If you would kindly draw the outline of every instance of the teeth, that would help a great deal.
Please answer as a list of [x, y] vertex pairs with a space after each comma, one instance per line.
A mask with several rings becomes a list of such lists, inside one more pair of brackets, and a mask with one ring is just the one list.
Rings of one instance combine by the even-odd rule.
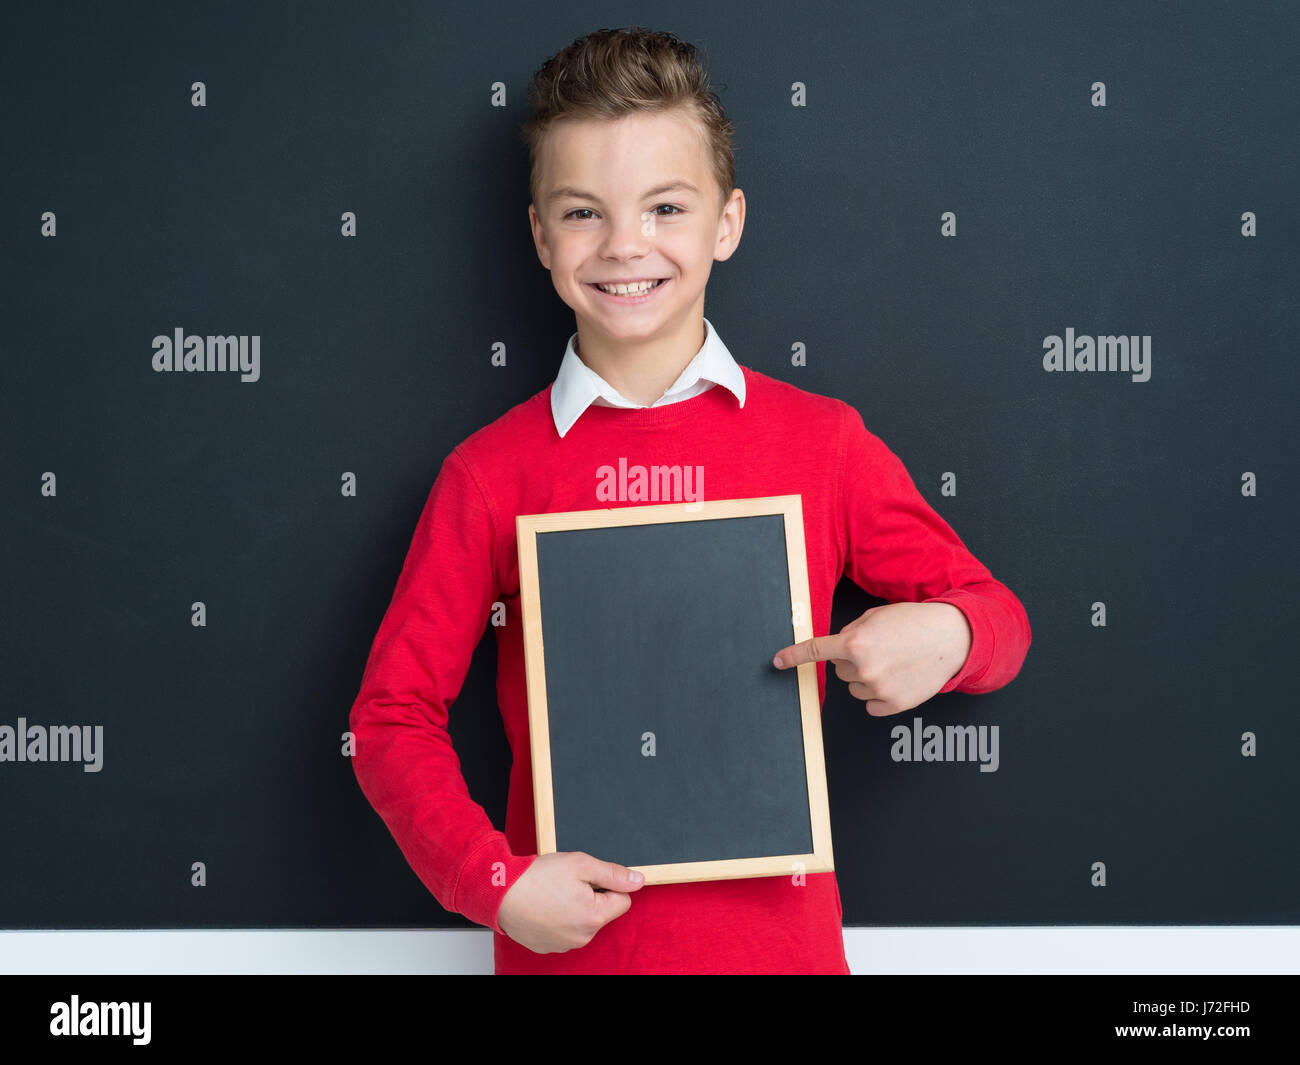
[[646, 281], [641, 283], [625, 284], [597, 285], [601, 290], [610, 294], [627, 295], [642, 294], [657, 285], [659, 281]]

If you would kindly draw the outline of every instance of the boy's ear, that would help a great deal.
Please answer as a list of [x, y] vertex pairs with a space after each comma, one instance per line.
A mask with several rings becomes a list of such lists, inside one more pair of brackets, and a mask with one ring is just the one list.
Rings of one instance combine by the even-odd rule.
[[544, 267], [549, 270], [549, 248], [546, 243], [544, 230], [538, 219], [535, 204], [530, 203], [528, 207], [530, 227], [539, 259]]

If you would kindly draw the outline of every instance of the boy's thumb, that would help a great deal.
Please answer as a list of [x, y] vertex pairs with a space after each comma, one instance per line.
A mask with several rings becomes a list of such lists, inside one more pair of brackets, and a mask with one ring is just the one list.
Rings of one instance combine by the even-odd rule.
[[620, 892], [628, 892], [638, 889], [644, 882], [644, 875], [618, 864], [593, 859], [585, 878], [594, 886]]

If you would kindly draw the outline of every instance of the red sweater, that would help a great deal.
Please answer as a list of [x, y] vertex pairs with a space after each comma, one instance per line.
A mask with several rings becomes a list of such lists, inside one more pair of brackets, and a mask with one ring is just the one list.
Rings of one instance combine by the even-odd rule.
[[[495, 922], [502, 897], [534, 859], [536, 847], [515, 526], [515, 515], [630, 505], [597, 499], [598, 468], [641, 465], [703, 466], [705, 499], [801, 494], [814, 634], [829, 633], [833, 590], [845, 574], [870, 594], [889, 601], [948, 602], [964, 611], [974, 638], [965, 664], [941, 690], [980, 693], [1003, 687], [1018, 673], [1031, 639], [1027, 616], [1017, 597], [982, 565], [918, 492], [899, 458], [868, 431], [855, 408], [742, 367], [747, 387], [744, 407], [722, 386], [677, 403], [634, 410], [591, 405], [562, 439], [552, 419], [549, 386], [466, 439], [447, 456], [427, 499], [393, 597], [374, 641], [349, 721], [356, 740], [353, 764], [362, 791], [384, 821], [415, 872], [443, 907], [493, 929], [496, 973], [847, 973], [836, 874], [808, 874], [801, 885], [785, 876], [646, 886], [631, 894], [631, 909], [602, 928], [584, 948], [540, 955], [509, 939]], [[448, 715], [497, 601], [504, 604], [505, 624], [493, 628], [498, 644], [497, 697], [513, 757], [504, 834], [470, 797], [447, 731]], [[824, 701], [826, 664], [817, 663], [819, 698]]]

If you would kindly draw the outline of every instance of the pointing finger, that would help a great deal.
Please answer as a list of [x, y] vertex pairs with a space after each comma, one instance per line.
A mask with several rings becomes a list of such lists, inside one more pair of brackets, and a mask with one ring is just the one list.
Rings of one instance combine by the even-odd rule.
[[828, 636], [817, 637], [783, 648], [774, 656], [773, 663], [776, 668], [781, 669], [793, 667], [810, 662], [827, 661], [846, 658], [845, 637], [841, 634], [833, 634]]

